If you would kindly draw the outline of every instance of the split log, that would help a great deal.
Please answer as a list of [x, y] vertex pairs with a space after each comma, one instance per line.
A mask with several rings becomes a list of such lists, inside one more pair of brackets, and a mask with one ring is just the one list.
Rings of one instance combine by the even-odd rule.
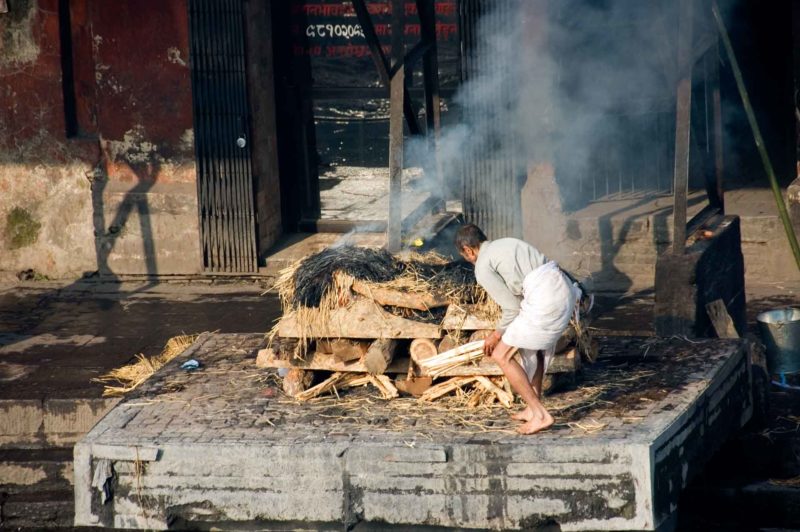
[[424, 311], [447, 305], [449, 301], [429, 293], [417, 293], [405, 292], [398, 290], [369, 284], [362, 281], [356, 280], [351, 287], [353, 291], [370, 299], [383, 306], [393, 306], [413, 309]]
[[432, 401], [441, 397], [455, 390], [475, 381], [478, 377], [472, 376], [467, 377], [455, 377], [430, 388], [418, 398], [421, 401]]
[[478, 376], [477, 379], [478, 384], [488, 392], [493, 393], [504, 407], [509, 408], [513, 402], [513, 396], [492, 382], [489, 378], [482, 376]]
[[398, 390], [413, 396], [418, 397], [420, 396], [432, 386], [432, 377], [401, 376], [396, 379], [394, 384]]
[[313, 387], [306, 390], [295, 395], [295, 399], [302, 401], [306, 401], [322, 394], [334, 388], [338, 384], [339, 384], [348, 377], [346, 373], [336, 373], [332, 374], [329, 378]]
[[495, 331], [492, 329], [484, 329], [480, 330], [476, 330], [469, 335], [468, 342], [472, 342], [485, 340]]
[[346, 362], [359, 359], [365, 355], [368, 351], [370, 344], [369, 342], [346, 339], [335, 339], [329, 341], [329, 348], [335, 359], [341, 362]]
[[452, 332], [445, 335], [443, 339], [439, 342], [438, 349], [438, 353], [442, 353], [448, 351], [457, 347], [462, 344], [467, 343], [467, 338], [463, 334], [459, 334]]
[[311, 324], [305, 327], [298, 323], [296, 313], [292, 312], [284, 315], [278, 325], [278, 333], [285, 338], [309, 337], [322, 338], [340, 338], [363, 339], [386, 338], [441, 338], [441, 329], [437, 324], [424, 323], [396, 316], [386, 311], [374, 302], [367, 299], [362, 298], [355, 301], [349, 306], [336, 309], [330, 313], [330, 319], [322, 323]]
[[379, 338], [370, 345], [365, 355], [361, 360], [368, 373], [375, 374], [382, 374], [386, 371], [393, 359], [399, 347], [399, 343], [397, 340], [388, 338]]
[[398, 389], [394, 386], [390, 378], [385, 375], [368, 375], [368, 377], [376, 388], [380, 391], [383, 398], [389, 400], [398, 397], [399, 395]]
[[728, 312], [724, 302], [721, 298], [706, 304], [706, 310], [708, 314], [716, 333], [719, 338], [740, 338], [736, 329], [733, 321]]
[[[442, 377], [465, 376], [475, 376], [479, 375], [488, 376], [501, 376], [503, 373], [499, 366], [490, 358], [482, 357], [463, 364], [449, 367], [435, 372], [435, 376]], [[572, 347], [565, 351], [555, 354], [547, 370], [547, 374], [564, 373], [573, 373], [577, 371], [581, 368], [581, 358], [576, 348]], [[434, 372], [420, 367], [419, 376], [431, 376]]]
[[417, 338], [412, 341], [409, 348], [410, 357], [417, 365], [420, 361], [428, 359], [438, 354], [437, 345], [432, 340], [424, 338]]
[[[263, 368], [292, 368], [323, 371], [358, 373], [367, 373], [368, 371], [362, 360], [343, 362], [337, 361], [332, 355], [314, 352], [309, 355], [306, 359], [294, 361], [284, 360], [276, 357], [273, 351], [269, 348], [258, 351], [257, 366]], [[399, 374], [407, 374], [409, 367], [409, 360], [406, 356], [395, 360], [387, 367], [384, 373]]]
[[316, 349], [317, 353], [330, 354], [334, 353], [332, 345], [332, 340], [328, 339], [316, 339]]
[[294, 368], [289, 370], [287, 374], [283, 377], [283, 389], [286, 394], [292, 397], [296, 397], [299, 394], [307, 390], [313, 380], [313, 372]]
[[288, 360], [294, 357], [300, 353], [300, 346], [299, 339], [295, 338], [284, 338], [277, 335], [272, 341], [271, 345], [277, 357]]
[[368, 375], [352, 375], [341, 383], [343, 387], [347, 387], [348, 388], [362, 386], [369, 384], [373, 385], [381, 394], [384, 399], [392, 399], [399, 396], [398, 390], [387, 376], [383, 375]]
[[272, 368], [272, 362], [278, 359], [278, 355], [272, 347], [267, 347], [269, 348], [262, 349], [258, 351], [256, 359], [256, 367], [261, 368]]

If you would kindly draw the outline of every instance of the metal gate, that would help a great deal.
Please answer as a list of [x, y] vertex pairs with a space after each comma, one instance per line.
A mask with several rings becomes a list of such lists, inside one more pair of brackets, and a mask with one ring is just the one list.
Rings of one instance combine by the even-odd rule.
[[[460, 0], [459, 5], [459, 22], [463, 37], [462, 72], [462, 90], [465, 120], [477, 131], [483, 131], [487, 140], [464, 154], [462, 203], [466, 220], [478, 224], [491, 239], [503, 236], [521, 236], [520, 190], [525, 168], [524, 162], [514, 155], [519, 151], [509, 144], [513, 142], [504, 132], [507, 128], [500, 107], [512, 101], [514, 92], [513, 75], [516, 58], [509, 54], [494, 55], [490, 42], [479, 33], [499, 35], [514, 25], [520, 0]], [[472, 80], [489, 78], [505, 80], [496, 98], [486, 98], [475, 95], [476, 85]]]
[[221, 272], [252, 272], [257, 270], [256, 233], [254, 211], [254, 196], [249, 139], [250, 124], [246, 80], [243, 7], [242, 0], [189, 0], [189, 8], [195, 149], [198, 168], [198, 200], [204, 268], [208, 271]]

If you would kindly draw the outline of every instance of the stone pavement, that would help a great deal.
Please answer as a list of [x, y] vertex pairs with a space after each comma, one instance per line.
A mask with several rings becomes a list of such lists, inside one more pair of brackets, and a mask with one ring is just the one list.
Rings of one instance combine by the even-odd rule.
[[[239, 527], [323, 529], [384, 524], [499, 529], [527, 529], [549, 524], [568, 530], [653, 530], [673, 520], [679, 493], [721, 443], [748, 420], [751, 412], [750, 375], [745, 348], [741, 342], [665, 340], [651, 343], [644, 358], [641, 341], [631, 343], [598, 364], [574, 394], [576, 403], [554, 412], [558, 424], [551, 430], [533, 437], [515, 435], [506, 410], [501, 407], [472, 410], [449, 405], [444, 409], [409, 398], [383, 401], [367, 390], [340, 391], [341, 396], [301, 404], [282, 395], [272, 372], [255, 368], [255, 354], [265, 341], [261, 335], [207, 334], [112, 410], [75, 448], [76, 524], [129, 528], [208, 527], [224, 521]], [[610, 369], [630, 360], [639, 361], [603, 382], [602, 366]], [[193, 373], [179, 368], [189, 357], [202, 361], [205, 367]], [[606, 384], [613, 395], [592, 396]], [[562, 394], [556, 394], [545, 403], [553, 409]]]

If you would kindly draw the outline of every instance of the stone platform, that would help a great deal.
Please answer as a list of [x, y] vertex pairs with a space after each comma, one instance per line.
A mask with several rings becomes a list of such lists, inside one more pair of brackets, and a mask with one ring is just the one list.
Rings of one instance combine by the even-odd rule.
[[[196, 343], [105, 416], [74, 449], [76, 525], [160, 529], [172, 528], [357, 530], [430, 528], [588, 530], [653, 530], [673, 527], [679, 493], [717, 448], [750, 417], [752, 406], [749, 361], [744, 343], [726, 340], [692, 341], [631, 338], [604, 341], [599, 362], [584, 369], [583, 380], [576, 389], [546, 397], [545, 402], [557, 421], [550, 431], [534, 436], [516, 436], [506, 410], [499, 406], [470, 409], [461, 397], [423, 405], [411, 397], [384, 402], [370, 389], [340, 391], [338, 395], [300, 404], [282, 395], [276, 375], [256, 368], [253, 360], [264, 342], [261, 335], [203, 334]], [[189, 374], [178, 367], [190, 357], [202, 361], [204, 369]]]

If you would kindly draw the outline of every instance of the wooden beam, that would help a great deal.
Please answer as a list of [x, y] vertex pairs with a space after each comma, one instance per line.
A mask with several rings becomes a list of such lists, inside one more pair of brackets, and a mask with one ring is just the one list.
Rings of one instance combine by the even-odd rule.
[[[382, 48], [364, 0], [352, 0], [352, 4], [356, 13], [359, 23], [363, 30], [365, 39], [370, 50], [370, 55], [377, 70], [383, 86], [390, 89], [392, 74], [392, 70]], [[413, 135], [420, 134], [421, 130], [419, 126], [414, 108], [407, 88], [403, 86], [404, 97], [403, 100], [403, 113], [409, 128], [409, 132]], [[398, 65], [403, 65], [402, 57]], [[399, 16], [403, 17], [402, 11]], [[403, 36], [401, 31], [399, 36]]]
[[[342, 362], [329, 354], [314, 352], [305, 359], [293, 364], [289, 361], [280, 359], [269, 349], [262, 349], [257, 356], [257, 367], [265, 369], [277, 369], [284, 368], [301, 369], [313, 371], [324, 371], [356, 373], [369, 373], [362, 360]], [[410, 360], [406, 357], [393, 360], [383, 373], [398, 374], [407, 374]]]
[[296, 314], [292, 312], [284, 315], [278, 325], [278, 334], [283, 338], [298, 338], [302, 337], [319, 338], [340, 338], [363, 339], [388, 338], [441, 338], [441, 330], [437, 324], [424, 323], [396, 316], [384, 310], [377, 304], [366, 299], [358, 299], [348, 307], [339, 308], [332, 311], [328, 320], [324, 323], [318, 323], [304, 328], [298, 323]]
[[679, 8], [678, 51], [679, 80], [677, 86], [674, 179], [673, 235], [672, 254], [680, 255], [684, 253], [686, 244], [686, 233], [688, 190], [691, 130], [692, 70], [692, 36], [693, 0], [681, 0]]
[[404, 25], [404, 7], [403, 0], [392, 0], [392, 17], [391, 21], [392, 35], [392, 67], [394, 71], [390, 80], [389, 170], [389, 199], [387, 241], [387, 249], [392, 252], [401, 250], [402, 225], [402, 186], [404, 135], [402, 118], [403, 114], [405, 94], [404, 67], [402, 63], [404, 58], [405, 48], [403, 31]]
[[402, 292], [398, 290], [383, 287], [373, 284], [369, 284], [362, 281], [356, 280], [351, 287], [353, 291], [370, 299], [383, 306], [394, 306], [424, 311], [448, 305], [448, 301], [442, 298], [438, 298], [434, 295], [430, 293], [418, 293]]
[[438, 155], [438, 144], [440, 136], [441, 125], [438, 68], [438, 53], [436, 36], [435, 5], [434, 0], [416, 0], [417, 8], [420, 20], [422, 43], [427, 45], [427, 51], [423, 57], [423, 82], [425, 94], [426, 130], [429, 152], [434, 163], [435, 181], [442, 186], [434, 188], [436, 198], [441, 198], [445, 186], [443, 173]]

